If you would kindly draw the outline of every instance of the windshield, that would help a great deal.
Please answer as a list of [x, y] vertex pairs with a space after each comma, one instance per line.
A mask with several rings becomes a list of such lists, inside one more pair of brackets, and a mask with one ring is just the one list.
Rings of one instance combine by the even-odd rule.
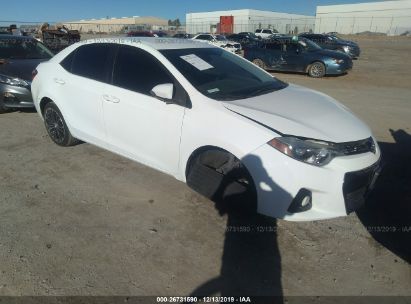
[[41, 43], [34, 39], [6, 38], [8, 39], [0, 39], [0, 59], [50, 59], [54, 54]]
[[191, 49], [176, 49], [162, 50], [161, 52], [186, 78], [196, 89], [206, 96], [218, 100], [230, 100], [243, 99], [264, 94], [285, 88], [287, 84], [275, 78], [258, 68], [253, 64], [229, 52], [219, 48], [195, 48]]
[[317, 44], [311, 40], [304, 38], [300, 38], [298, 42], [301, 46], [303, 46], [305, 50], [309, 51], [313, 51], [321, 49], [321, 47]]
[[216, 40], [221, 41], [226, 41], [227, 39], [225, 36], [221, 35], [216, 35], [215, 38], [216, 36]]

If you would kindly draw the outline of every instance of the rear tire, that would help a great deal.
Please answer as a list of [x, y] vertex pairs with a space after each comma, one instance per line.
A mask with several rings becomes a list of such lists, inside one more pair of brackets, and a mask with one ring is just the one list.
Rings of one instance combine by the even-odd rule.
[[45, 105], [44, 112], [44, 121], [46, 129], [49, 135], [53, 142], [60, 146], [66, 147], [75, 145], [79, 143], [79, 140], [73, 137], [70, 132], [64, 119], [62, 114], [54, 102], [50, 102]]
[[198, 155], [190, 162], [187, 175], [187, 183], [189, 187], [216, 203], [216, 207], [221, 214], [232, 213], [251, 215], [256, 213], [257, 209], [257, 197], [254, 183], [251, 176], [248, 171], [238, 158], [224, 150], [216, 149], [205, 151]]
[[265, 70], [266, 70], [267, 66], [266, 68], [266, 65], [263, 60], [256, 58], [258, 59], [254, 59], [252, 62], [259, 67]]
[[326, 73], [326, 69], [325, 65], [321, 62], [313, 62], [309, 67], [308, 72], [309, 76], [315, 78], [319, 78], [324, 77]]

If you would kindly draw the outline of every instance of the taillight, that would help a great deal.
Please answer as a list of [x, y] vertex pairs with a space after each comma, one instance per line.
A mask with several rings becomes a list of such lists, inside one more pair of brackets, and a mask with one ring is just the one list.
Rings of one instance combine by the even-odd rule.
[[36, 69], [32, 71], [32, 80], [34, 80], [34, 79], [38, 73], [37, 69]]

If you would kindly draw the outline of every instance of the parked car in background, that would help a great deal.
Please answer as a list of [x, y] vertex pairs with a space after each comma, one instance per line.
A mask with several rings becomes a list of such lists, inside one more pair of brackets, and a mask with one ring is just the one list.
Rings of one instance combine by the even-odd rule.
[[250, 38], [261, 39], [261, 37], [256, 35], [254, 34], [256, 33], [250, 32], [241, 32], [237, 34], [244, 36], [249, 36]]
[[216, 46], [221, 47], [227, 50], [228, 51], [235, 53], [240, 53], [241, 51], [241, 44], [237, 42], [228, 40], [225, 36], [221, 35], [205, 34], [200, 34], [195, 36], [191, 39], [206, 42]]
[[361, 52], [360, 48], [358, 44], [352, 41], [344, 40], [340, 38], [335, 35], [323, 34], [303, 33], [298, 36], [309, 39], [325, 49], [340, 51], [345, 53], [354, 59], [359, 57]]
[[190, 39], [194, 37], [194, 35], [185, 33], [178, 33], [174, 35], [173, 38], [186, 39]]
[[252, 45], [260, 42], [261, 40], [262, 39], [258, 37], [252, 33], [240, 33], [238, 34], [232, 34], [228, 36], [227, 35], [227, 39], [241, 44], [242, 48], [243, 48], [248, 45]]
[[267, 38], [273, 35], [274, 34], [278, 34], [278, 31], [274, 29], [258, 29], [255, 31], [255, 35], [260, 37], [263, 38]]
[[142, 38], [139, 42], [126, 38], [121, 40], [113, 38], [102, 41], [97, 39], [74, 45], [62, 51], [48, 62], [40, 64], [32, 84], [33, 101], [51, 139], [60, 146], [70, 146], [81, 140], [102, 147], [171, 175], [184, 182], [197, 191], [221, 203], [246, 204], [251, 215], [255, 210], [264, 215], [296, 221], [324, 219], [347, 215], [361, 206], [365, 195], [374, 187], [379, 169], [380, 149], [369, 128], [350, 111], [331, 97], [300, 86], [284, 83], [241, 57], [208, 44], [174, 39]]
[[149, 31], [131, 31], [126, 35], [129, 37], [158, 37], [155, 34]]
[[33, 38], [23, 36], [1, 35], [0, 38], [0, 113], [3, 113], [9, 109], [22, 108], [30, 108], [34, 107], [31, 94], [30, 88], [32, 77], [32, 73], [38, 64], [49, 59], [53, 56], [52, 52], [40, 42]]
[[169, 37], [167, 33], [162, 31], [152, 31], [153, 34], [157, 37], [159, 37], [164, 38]]
[[266, 70], [308, 73], [309, 76], [319, 78], [328, 75], [338, 75], [343, 74], [352, 68], [352, 59], [347, 55], [337, 51], [325, 50], [310, 40], [300, 37], [284, 36], [276, 39], [263, 42], [256, 46], [246, 47], [244, 50], [244, 57], [258, 66]]

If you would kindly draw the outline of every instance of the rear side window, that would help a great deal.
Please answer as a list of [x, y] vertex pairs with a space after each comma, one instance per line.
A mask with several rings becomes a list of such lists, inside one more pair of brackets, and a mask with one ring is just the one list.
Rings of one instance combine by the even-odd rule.
[[72, 73], [81, 76], [91, 79], [99, 81], [106, 82], [109, 68], [108, 63], [110, 58], [112, 47], [114, 45], [108, 44], [95, 43], [97, 44], [90, 44], [79, 47], [77, 50], [73, 60], [71, 69]]
[[261, 29], [258, 29], [254, 32], [257, 33], [261, 33]]
[[145, 51], [135, 47], [125, 46], [121, 46], [118, 53], [113, 73], [113, 85], [144, 94], [149, 95], [152, 88], [159, 84], [174, 83], [174, 81], [170, 75], [159, 61], [154, 57]]
[[271, 34], [273, 32], [270, 30], [263, 30], [262, 33], [267, 33]]
[[66, 71], [71, 72], [73, 60], [76, 53], [76, 51], [72, 51], [68, 56], [64, 58], [64, 60], [60, 62], [60, 64]]

